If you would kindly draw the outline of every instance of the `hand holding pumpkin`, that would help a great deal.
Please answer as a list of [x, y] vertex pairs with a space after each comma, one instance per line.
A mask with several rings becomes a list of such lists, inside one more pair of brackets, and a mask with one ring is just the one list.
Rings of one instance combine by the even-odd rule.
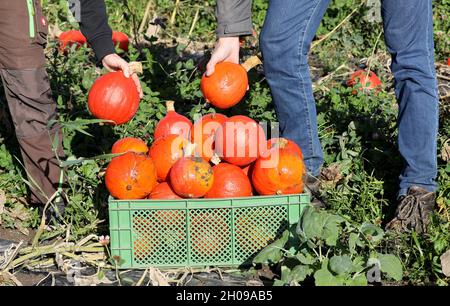
[[137, 74], [130, 70], [129, 63], [128, 63], [118, 55], [116, 54], [110, 54], [106, 56], [105, 56], [102, 61], [103, 66], [109, 71], [115, 71], [122, 70], [124, 74], [125, 77], [127, 78], [131, 77], [136, 85], [140, 98], [143, 98], [143, 93], [141, 85], [138, 77]]
[[215, 48], [213, 52], [210, 60], [207, 65], [206, 76], [210, 76], [214, 73], [216, 64], [224, 61], [239, 64], [239, 50], [240, 48], [239, 37], [224, 37], [219, 39]]

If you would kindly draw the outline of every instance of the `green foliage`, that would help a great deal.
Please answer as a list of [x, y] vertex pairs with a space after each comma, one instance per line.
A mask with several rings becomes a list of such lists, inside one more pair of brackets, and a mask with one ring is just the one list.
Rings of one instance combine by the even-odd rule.
[[[359, 225], [345, 221], [342, 217], [336, 214], [307, 207], [302, 214], [295, 230], [286, 231], [281, 238], [267, 247], [253, 260], [253, 264], [266, 264], [281, 263], [281, 278], [275, 281], [275, 285], [298, 285], [313, 279], [316, 286], [339, 286], [346, 285], [350, 286], [367, 285], [369, 272], [373, 269], [378, 269], [380, 274], [384, 274], [385, 278], [400, 281], [403, 276], [403, 268], [400, 259], [395, 255], [376, 252], [382, 241], [383, 231], [380, 227], [370, 224]], [[380, 278], [374, 281], [380, 282]]]

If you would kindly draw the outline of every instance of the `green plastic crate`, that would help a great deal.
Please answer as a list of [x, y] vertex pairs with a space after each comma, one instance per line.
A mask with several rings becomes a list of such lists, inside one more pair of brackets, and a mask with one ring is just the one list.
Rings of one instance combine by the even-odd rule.
[[268, 244], [275, 240], [291, 225], [297, 222], [303, 209], [310, 201], [309, 195], [304, 194], [281, 196], [267, 196], [227, 199], [145, 200], [121, 200], [109, 199], [109, 213], [111, 248], [112, 256], [119, 256], [122, 263], [120, 269], [157, 267], [161, 268], [219, 266], [242, 266], [250, 264], [253, 257]]

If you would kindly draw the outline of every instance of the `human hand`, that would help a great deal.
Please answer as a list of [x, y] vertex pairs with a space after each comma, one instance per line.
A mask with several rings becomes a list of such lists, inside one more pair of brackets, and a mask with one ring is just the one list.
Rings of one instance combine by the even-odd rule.
[[141, 85], [138, 77], [136, 73], [130, 69], [129, 65], [130, 64], [116, 54], [109, 54], [104, 57], [102, 61], [103, 66], [109, 71], [115, 71], [122, 70], [124, 74], [124, 76], [128, 78], [131, 76], [136, 86], [139, 93], [140, 98], [143, 98], [143, 93]]
[[240, 46], [239, 37], [224, 37], [219, 39], [213, 52], [211, 58], [206, 67], [207, 68], [206, 72], [206, 76], [210, 76], [214, 73], [216, 64], [224, 61], [239, 64], [239, 50]]

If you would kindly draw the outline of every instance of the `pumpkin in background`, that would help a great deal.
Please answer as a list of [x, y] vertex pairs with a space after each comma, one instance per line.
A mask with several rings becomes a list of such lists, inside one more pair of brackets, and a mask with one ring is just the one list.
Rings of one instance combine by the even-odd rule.
[[216, 64], [214, 73], [209, 76], [203, 75], [201, 82], [201, 90], [206, 100], [219, 109], [227, 109], [239, 103], [245, 95], [248, 87], [248, 80], [247, 71], [262, 62], [255, 56], [248, 59], [245, 63], [241, 65], [229, 62], [221, 62]]
[[288, 139], [284, 138], [273, 138], [269, 140], [268, 140], [267, 144], [268, 144], [267, 148], [270, 149], [275, 147], [279, 147], [284, 149], [285, 150], [289, 150], [297, 154], [303, 159], [303, 155], [301, 150], [299, 146], [294, 142]]
[[196, 145], [195, 149], [198, 155], [199, 155], [207, 161], [210, 161], [214, 154], [214, 143], [215, 133], [220, 126], [227, 120], [227, 116], [217, 113], [209, 114], [202, 117], [195, 122], [191, 130], [190, 137], [191, 141]]
[[78, 30], [67, 30], [69, 31], [62, 32], [58, 37], [59, 42], [60, 46], [60, 50], [63, 51], [67, 48], [65, 47], [70, 47], [75, 44], [78, 48], [83, 45], [87, 44], [87, 40], [85, 36]]
[[267, 145], [265, 133], [261, 126], [255, 121], [245, 116], [238, 115], [231, 117], [224, 122], [220, 128], [216, 131], [215, 138], [215, 152], [220, 158], [229, 163], [239, 166], [245, 166], [255, 161], [262, 151], [266, 151]]
[[155, 199], [153, 200], [159, 199], [168, 200], [183, 199], [175, 193], [171, 187], [167, 182], [162, 182], [155, 187], [148, 197], [148, 199]]
[[107, 189], [114, 198], [119, 199], [142, 199], [148, 196], [157, 184], [156, 170], [153, 161], [145, 155], [139, 154], [133, 152], [129, 152], [120, 156], [113, 158], [106, 168], [105, 181]]
[[95, 81], [89, 92], [88, 99], [88, 106], [91, 113], [95, 118], [113, 121], [116, 126], [127, 122], [133, 118], [139, 106], [139, 94], [136, 86], [132, 78], [126, 78], [122, 71], [118, 71], [108, 73], [102, 76]]
[[129, 40], [128, 36], [125, 33], [117, 31], [113, 31], [112, 38], [112, 39], [114, 46], [117, 46], [118, 44], [119, 49], [123, 50], [124, 52], [128, 52]]
[[188, 144], [187, 140], [179, 136], [175, 135], [166, 135], [155, 140], [151, 146], [149, 151], [149, 155], [155, 163], [158, 181], [162, 182], [167, 181], [170, 170], [177, 160], [185, 155], [184, 149], [185, 150]]
[[199, 198], [204, 196], [212, 187], [214, 180], [213, 172], [209, 163], [199, 157], [182, 157], [173, 165], [170, 171], [170, 182], [173, 189], [179, 196], [186, 198]]
[[[369, 75], [366, 70], [358, 70], [350, 76], [349, 81], [348, 79], [347, 84], [349, 87], [353, 87], [357, 85], [360, 85], [359, 90], [362, 91], [367, 92], [372, 90], [379, 91], [382, 85], [382, 84], [379, 78], [378, 78], [374, 72], [370, 71]], [[351, 93], [356, 94], [356, 90]]]
[[159, 121], [155, 129], [154, 136], [154, 140], [164, 136], [172, 134], [181, 136], [187, 139], [189, 137], [190, 131], [192, 127], [192, 122], [187, 118], [179, 114], [175, 111], [174, 105], [174, 101], [166, 101], [166, 116]]
[[252, 188], [251, 183], [249, 179], [242, 169], [234, 165], [225, 163], [220, 163], [212, 168], [214, 177], [214, 182], [210, 190], [206, 193], [205, 198], [224, 198], [247, 197], [252, 196]]
[[111, 153], [115, 154], [128, 152], [130, 151], [138, 153], [147, 153], [149, 149], [148, 148], [147, 144], [142, 140], [138, 138], [128, 137], [126, 137], [115, 142], [112, 147]]
[[271, 148], [264, 157], [261, 157], [255, 162], [252, 175], [252, 182], [256, 192], [262, 195], [276, 195], [295, 194], [303, 192], [303, 176], [305, 173], [305, 167], [302, 158], [297, 154], [291, 151], [278, 148]]
[[237, 214], [235, 217], [235, 234], [237, 247], [247, 253], [252, 254], [257, 253], [276, 239], [276, 229], [270, 230], [267, 225], [273, 222], [274, 215], [270, 208], [264, 210], [260, 210], [246, 211], [245, 213]]

